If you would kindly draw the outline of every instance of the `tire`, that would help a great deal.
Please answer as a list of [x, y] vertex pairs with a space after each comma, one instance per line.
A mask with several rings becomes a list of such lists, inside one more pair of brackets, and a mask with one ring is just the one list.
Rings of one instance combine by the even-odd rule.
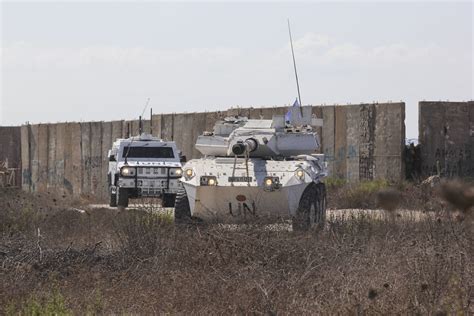
[[184, 187], [181, 187], [178, 191], [176, 196], [175, 203], [175, 212], [174, 210], [175, 223], [179, 223], [188, 222], [191, 220], [191, 214], [188, 197]]
[[162, 207], [173, 207], [175, 206], [176, 194], [164, 194], [162, 200]]
[[323, 229], [326, 221], [326, 211], [327, 201], [326, 192], [326, 188], [324, 183], [317, 183], [316, 186], [318, 192], [316, 197], [317, 197], [316, 201], [317, 205], [316, 221], [313, 223], [319, 227]]
[[306, 231], [313, 227], [323, 228], [324, 226], [326, 214], [326, 194], [325, 185], [322, 183], [311, 183], [306, 188], [302, 194], [296, 214], [293, 219], [293, 231]]
[[112, 207], [117, 207], [117, 194], [115, 193], [110, 192], [110, 197], [109, 206]]
[[128, 208], [129, 201], [128, 190], [123, 188], [118, 188], [118, 195], [117, 202], [117, 206], [126, 208], [127, 206]]

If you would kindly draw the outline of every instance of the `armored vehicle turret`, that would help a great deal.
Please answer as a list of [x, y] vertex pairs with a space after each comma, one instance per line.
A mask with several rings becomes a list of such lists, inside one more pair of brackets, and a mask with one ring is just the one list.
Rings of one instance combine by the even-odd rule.
[[324, 223], [326, 208], [326, 189], [322, 180], [327, 174], [324, 156], [315, 152], [319, 149], [319, 138], [312, 125], [321, 121], [311, 118], [311, 107], [302, 107], [303, 116], [297, 121], [286, 121], [284, 116], [275, 116], [270, 120], [256, 120], [243, 117], [230, 117], [216, 123], [213, 132], [206, 132], [197, 138], [196, 149], [203, 154], [203, 158], [190, 160], [183, 168], [182, 188], [178, 191], [175, 208], [175, 218], [177, 222], [192, 218], [198, 218], [202, 220], [230, 223], [251, 222], [258, 219], [271, 218], [293, 219], [293, 228], [303, 229]]

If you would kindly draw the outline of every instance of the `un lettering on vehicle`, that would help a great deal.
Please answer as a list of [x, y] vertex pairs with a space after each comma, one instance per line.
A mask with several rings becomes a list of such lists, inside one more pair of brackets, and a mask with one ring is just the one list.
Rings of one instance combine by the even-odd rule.
[[243, 202], [238, 201], [236, 202], [230, 202], [228, 203], [229, 213], [232, 217], [239, 217], [244, 216], [242, 217], [251, 216], [256, 216], [257, 211], [255, 202], [254, 201], [250, 202], [249, 201]]

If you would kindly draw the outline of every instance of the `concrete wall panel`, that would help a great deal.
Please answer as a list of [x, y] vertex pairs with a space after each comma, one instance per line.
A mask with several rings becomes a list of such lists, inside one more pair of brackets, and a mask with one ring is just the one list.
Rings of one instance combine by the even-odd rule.
[[261, 115], [262, 115], [264, 119], [272, 119], [272, 118], [274, 114], [278, 115], [278, 108], [274, 107], [270, 107], [272, 108], [261, 108]]
[[200, 153], [195, 149], [195, 144], [199, 135], [202, 135], [203, 133], [206, 129], [206, 124], [207, 114], [209, 113], [195, 113], [194, 115], [194, 119], [193, 123], [194, 123], [192, 131], [192, 147], [191, 156], [187, 156], [188, 159], [200, 157]]
[[104, 199], [102, 200], [107, 200], [108, 194], [108, 183], [103, 179], [107, 179], [108, 167], [108, 151], [111, 149], [113, 141], [116, 141], [112, 137], [112, 128], [113, 122], [102, 122], [101, 125], [102, 133], [101, 137], [102, 141], [101, 146], [101, 162], [100, 181], [98, 181], [98, 185], [99, 195]]
[[393, 104], [380, 104], [376, 105], [375, 145], [374, 151], [375, 161], [375, 178], [380, 179], [385, 179], [392, 182], [397, 182], [402, 181], [405, 177], [404, 157], [403, 156], [405, 140], [405, 128], [404, 124], [405, 116], [405, 103], [395, 103]]
[[206, 112], [206, 118], [205, 131], [213, 132], [212, 131], [215, 124], [218, 120], [225, 118], [226, 114], [226, 113], [218, 111], [216, 112]]
[[[333, 176], [337, 178], [344, 179], [347, 173], [347, 166], [346, 162], [349, 152], [353, 153], [352, 152], [352, 144], [347, 142], [347, 114], [346, 107], [342, 106], [334, 106], [334, 125], [333, 129], [334, 133], [333, 137], [334, 141], [334, 149], [333, 172]], [[352, 158], [352, 156], [348, 158]]]
[[150, 120], [148, 119], [143, 121], [142, 122], [142, 128], [144, 133], [150, 134]]
[[87, 122], [83, 122], [85, 123], [80, 123], [81, 131], [81, 163], [80, 163], [82, 175], [81, 182], [81, 194], [86, 194], [92, 191], [90, 186], [91, 182], [91, 162], [90, 164], [91, 158], [91, 123]]
[[252, 118], [251, 115], [251, 109], [253, 108], [245, 108], [237, 107], [233, 107], [225, 111], [225, 116], [243, 116], [245, 117]]
[[444, 155], [441, 154], [445, 150], [444, 142], [444, 124], [446, 120], [445, 115], [445, 107], [442, 103], [436, 102], [419, 102], [419, 140], [422, 147], [421, 153], [422, 167], [422, 174], [426, 176], [438, 173], [437, 172], [437, 166], [439, 161], [439, 167], [444, 166]]
[[330, 177], [336, 177], [334, 168], [335, 154], [335, 106], [326, 106], [322, 108], [322, 116], [324, 124], [324, 128], [322, 129], [321, 140], [322, 147], [322, 151], [325, 155], [325, 158], [328, 163], [328, 171]]
[[471, 101], [467, 103], [469, 114], [469, 122], [468, 141], [467, 139], [465, 158], [467, 172], [466, 170], [466, 176], [474, 177], [474, 101]]
[[66, 161], [65, 157], [66, 139], [66, 133], [67, 123], [58, 123], [60, 124], [50, 125], [50, 128], [56, 128], [56, 140], [55, 157], [54, 164], [55, 174], [56, 180], [53, 182], [58, 193], [62, 194], [66, 194], [68, 193], [65, 187], [65, 165]]
[[51, 125], [46, 125], [48, 134], [47, 137], [47, 151], [48, 155], [47, 162], [47, 191], [54, 190], [57, 185], [56, 158], [57, 150], [56, 146], [57, 138], [57, 126], [53, 124], [49, 124]]
[[359, 122], [359, 132], [360, 130], [359, 139], [359, 180], [370, 180], [374, 179], [375, 169], [375, 159], [374, 155], [375, 139], [376, 111], [375, 104], [359, 104], [361, 118]]
[[139, 120], [133, 120], [132, 123], [132, 135], [135, 136], [139, 135]]
[[124, 135], [123, 130], [124, 121], [112, 121], [111, 141], [114, 142], [116, 139], [125, 137], [125, 133]]
[[29, 136], [30, 129], [30, 125], [21, 126], [21, 186], [23, 191], [30, 192], [32, 183], [31, 178], [31, 170], [30, 147], [30, 134]]
[[[346, 179], [350, 182], [355, 182], [359, 181], [359, 137], [360, 129], [359, 123], [361, 119], [361, 111], [359, 105], [350, 105], [346, 107], [347, 123], [347, 135], [346, 160], [346, 166], [347, 170], [346, 175]], [[337, 151], [336, 154], [337, 157]]]
[[40, 192], [47, 192], [48, 168], [48, 125], [44, 124], [40, 124], [38, 127], [38, 144], [37, 148], [38, 154], [38, 175], [37, 190]]
[[70, 177], [73, 190], [73, 196], [79, 197], [82, 193], [83, 182], [84, 178], [82, 164], [83, 166], [82, 159], [85, 156], [82, 152], [82, 127], [83, 123], [71, 123], [71, 145], [70, 149], [71, 161], [71, 172]]
[[183, 114], [176, 114], [174, 122], [175, 125], [173, 129], [174, 133], [174, 137], [176, 141], [178, 146], [186, 157], [191, 157], [193, 154], [194, 145], [195, 143], [193, 130], [195, 129], [194, 120], [195, 113], [187, 113]]
[[[322, 106], [313, 106], [312, 109], [312, 115], [317, 118], [322, 119]], [[319, 136], [319, 137], [321, 144], [320, 151], [319, 149], [318, 153], [323, 153], [322, 144], [322, 138], [323, 128], [321, 127], [313, 126], [314, 130], [316, 131]], [[283, 115], [286, 113], [283, 111], [287, 109], [283, 108], [279, 107], [279, 112], [283, 112], [282, 115]]]
[[39, 135], [38, 130], [38, 125], [29, 125], [30, 144], [29, 148], [30, 150], [29, 154], [31, 161], [30, 165], [31, 175], [31, 191], [37, 191], [37, 185], [39, 181], [39, 167], [38, 144], [38, 137]]
[[121, 136], [122, 134], [124, 139], [125, 138], [132, 136], [133, 134], [131, 121], [121, 121]]
[[174, 113], [172, 122], [173, 124], [172, 128], [173, 134], [172, 138], [176, 143], [176, 144], [180, 150], [181, 150], [184, 155], [189, 155], [189, 150], [186, 145], [185, 142], [185, 133], [187, 133], [187, 130], [192, 128], [192, 125], [187, 126], [186, 123], [186, 114], [175, 114]]
[[152, 123], [153, 127], [152, 135], [157, 137], [161, 138], [161, 115], [153, 115], [153, 121]]
[[424, 177], [435, 174], [439, 171], [442, 175], [451, 177], [460, 176], [474, 177], [474, 160], [473, 145], [474, 139], [472, 135], [471, 129], [474, 124], [472, 116], [474, 102], [426, 102], [424, 101], [419, 103], [419, 137], [421, 146], [422, 174]]
[[174, 134], [173, 130], [174, 122], [174, 118], [175, 114], [164, 114], [162, 115], [161, 116], [161, 138], [164, 140], [174, 140], [173, 136]]
[[18, 186], [18, 187], [22, 185], [21, 178], [22, 171], [21, 168], [21, 127], [0, 127], [0, 162], [8, 160], [8, 167], [18, 169], [15, 172], [15, 181], [14, 185]]
[[250, 108], [249, 111], [249, 118], [252, 119], [259, 119], [263, 118], [262, 108]]
[[470, 129], [469, 114], [468, 103], [464, 102], [459, 102], [455, 103], [453, 102], [448, 106], [446, 108], [446, 123], [447, 131], [445, 139], [446, 139], [446, 151], [444, 154], [445, 158], [444, 171], [445, 175], [452, 177], [473, 173], [470, 172], [469, 167], [471, 160], [466, 160], [469, 149]]
[[102, 171], [102, 155], [107, 156], [107, 150], [103, 155], [102, 142], [102, 122], [92, 122], [90, 125], [91, 136], [90, 139], [90, 156], [85, 162], [84, 160], [84, 164], [90, 171], [90, 189], [89, 193], [96, 197], [103, 197], [103, 183], [105, 182], [106, 176]]
[[73, 182], [74, 184], [73, 177], [73, 146], [72, 142], [73, 138], [72, 136], [74, 127], [77, 123], [66, 123], [64, 131], [64, 175], [63, 184], [64, 190], [67, 195], [73, 195], [74, 193]]

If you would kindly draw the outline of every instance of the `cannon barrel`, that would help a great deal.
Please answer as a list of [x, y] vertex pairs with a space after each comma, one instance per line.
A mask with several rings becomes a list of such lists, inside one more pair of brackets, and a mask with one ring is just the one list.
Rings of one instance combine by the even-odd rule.
[[254, 139], [250, 138], [246, 140], [238, 142], [232, 146], [232, 152], [236, 155], [242, 155], [246, 152], [248, 153], [252, 152], [256, 150], [258, 146], [258, 142]]

